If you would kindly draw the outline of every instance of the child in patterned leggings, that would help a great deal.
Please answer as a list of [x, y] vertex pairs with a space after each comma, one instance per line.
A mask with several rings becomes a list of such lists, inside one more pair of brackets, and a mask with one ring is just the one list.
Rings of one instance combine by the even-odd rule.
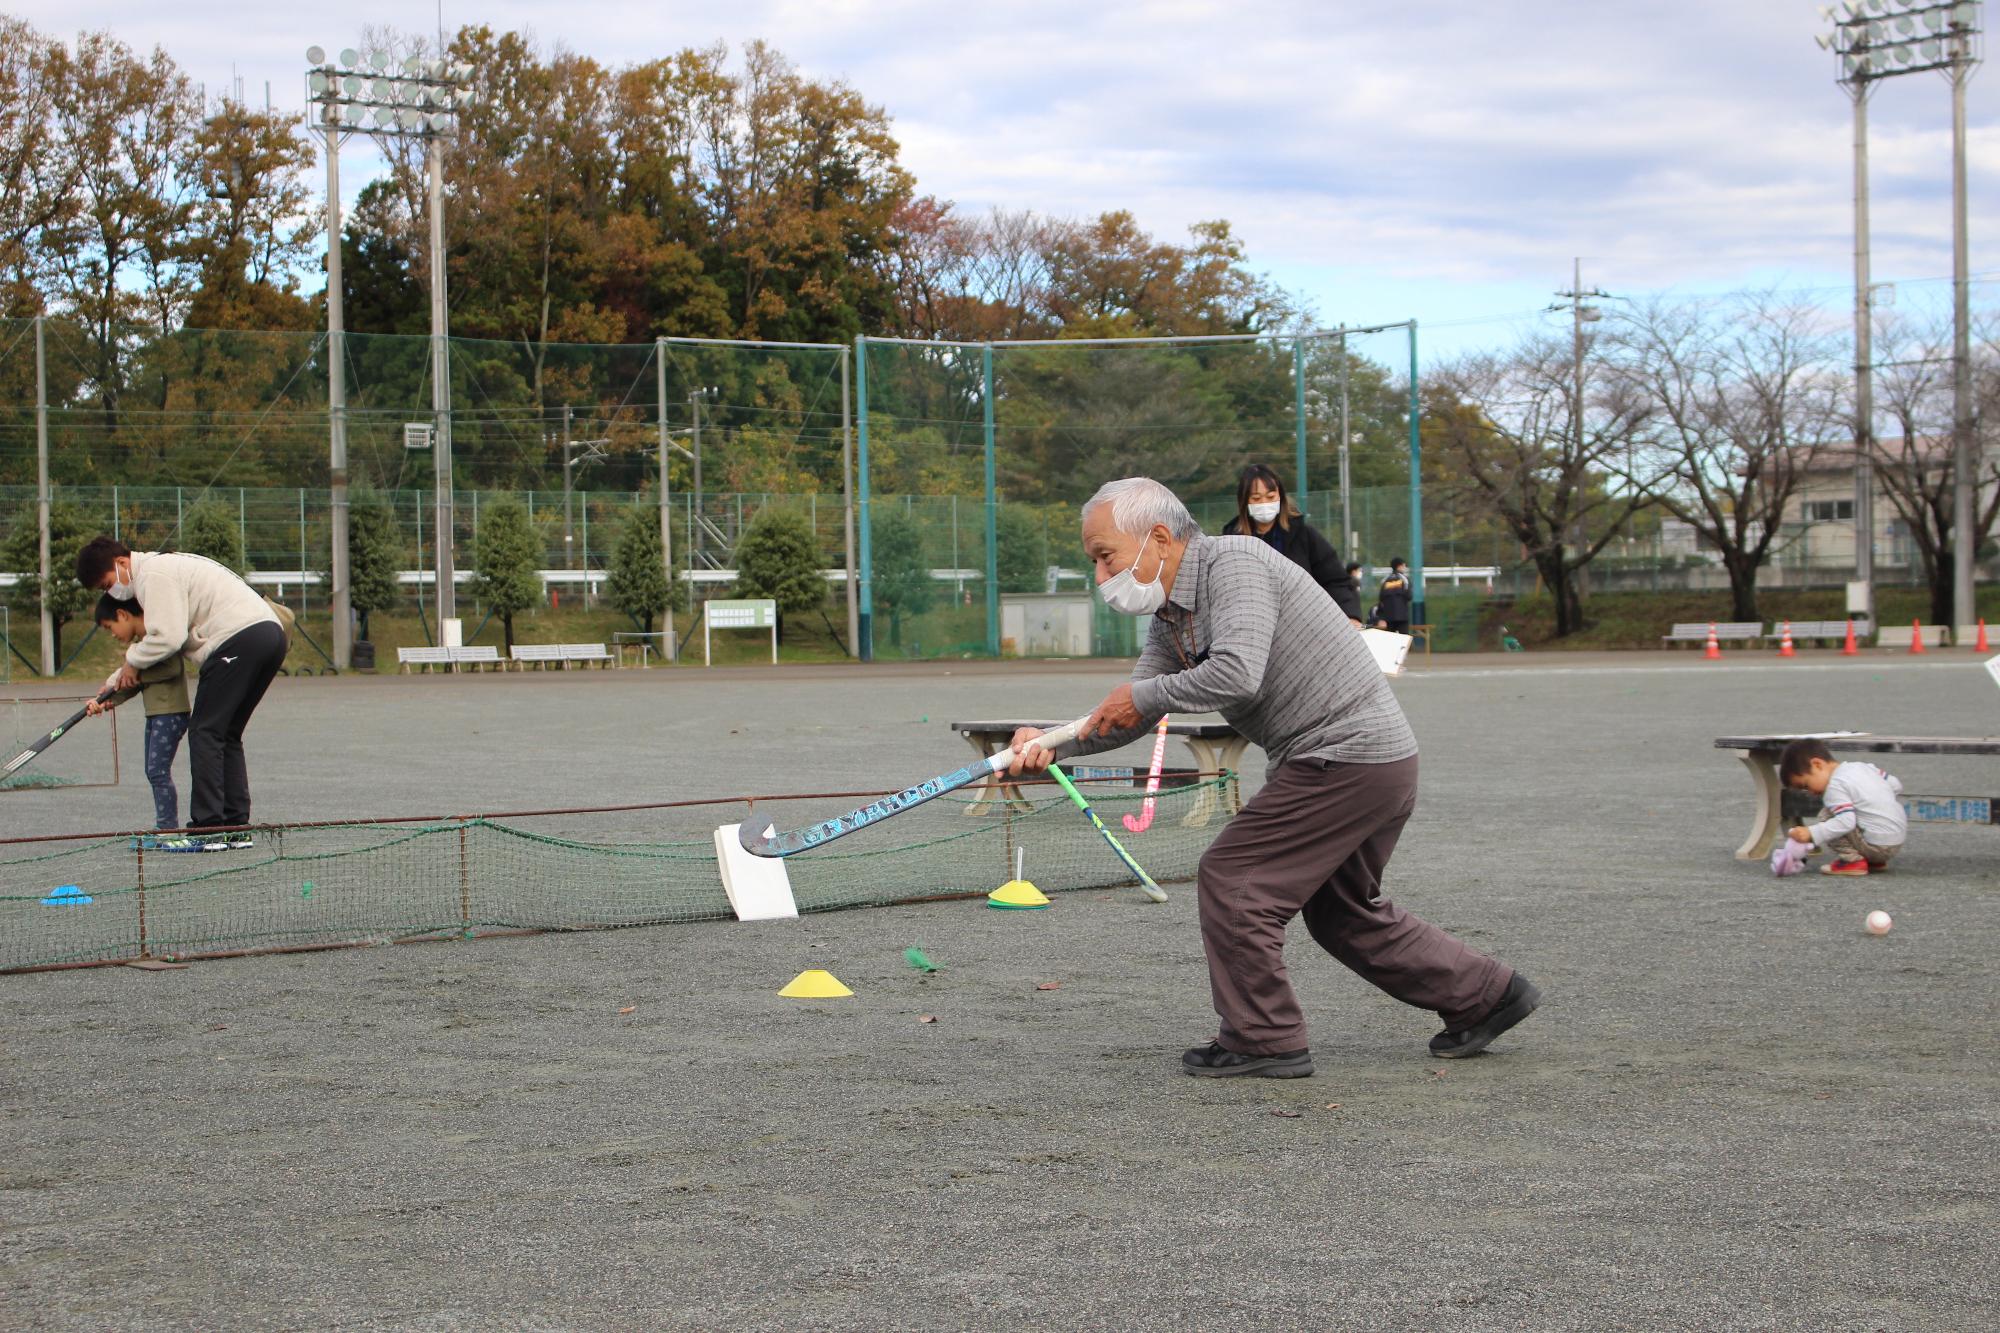
[[[153, 791], [157, 829], [172, 830], [180, 827], [177, 793], [172, 776], [172, 764], [189, 726], [191, 709], [184, 660], [178, 655], [139, 674], [146, 715], [145, 750], [145, 772]], [[142, 608], [135, 601], [119, 601], [102, 595], [95, 611], [97, 624], [122, 645], [128, 645], [143, 637], [146, 629]], [[132, 695], [128, 690], [90, 707], [92, 713], [107, 712]], [[177, 850], [160, 841], [160, 850]]]

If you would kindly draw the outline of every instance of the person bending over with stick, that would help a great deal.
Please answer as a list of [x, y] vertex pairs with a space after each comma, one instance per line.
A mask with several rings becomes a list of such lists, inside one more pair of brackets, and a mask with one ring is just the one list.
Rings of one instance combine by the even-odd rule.
[[[87, 543], [78, 554], [75, 573], [80, 583], [122, 601], [137, 600], [145, 609], [145, 635], [128, 647], [115, 683], [120, 690], [137, 686], [140, 672], [179, 653], [201, 671], [188, 732], [191, 778], [188, 829], [237, 828], [250, 822], [250, 793], [242, 738], [251, 716], [286, 656], [287, 642], [281, 622], [268, 603], [235, 572], [205, 557], [176, 553], [137, 553], [113, 538], [100, 536]], [[222, 839], [228, 847], [248, 847], [254, 839], [241, 830]]]
[[1183, 1054], [1183, 1070], [1194, 1076], [1306, 1077], [1313, 1073], [1305, 1024], [1282, 959], [1286, 925], [1299, 914], [1320, 946], [1364, 979], [1407, 1004], [1439, 1014], [1445, 1029], [1430, 1040], [1430, 1052], [1441, 1059], [1473, 1056], [1537, 1008], [1541, 992], [1525, 977], [1380, 896], [1382, 874], [1417, 798], [1417, 742], [1360, 633], [1302, 569], [1254, 537], [1206, 537], [1171, 490], [1150, 478], [1127, 478], [1104, 485], [1082, 509], [1082, 537], [1104, 600], [1114, 611], [1151, 618], [1150, 632], [1130, 683], [1118, 686], [1093, 712], [1075, 741], [1052, 754], [1036, 745], [1033, 727], [1016, 732], [1014, 772], [1041, 771], [1053, 760], [1115, 747], [1137, 738], [1163, 714], [1217, 711], [1270, 757], [1266, 784], [1223, 830], [1198, 863], [1199, 912], [1219, 1030], [1216, 1039]]

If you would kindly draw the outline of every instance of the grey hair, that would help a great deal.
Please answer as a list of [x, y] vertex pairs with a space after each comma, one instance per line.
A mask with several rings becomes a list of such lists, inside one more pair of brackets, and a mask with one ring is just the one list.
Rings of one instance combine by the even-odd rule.
[[1084, 518], [1099, 504], [1110, 505], [1112, 521], [1117, 530], [1131, 536], [1144, 536], [1156, 525], [1165, 526], [1176, 541], [1187, 541], [1199, 532], [1199, 526], [1187, 508], [1167, 486], [1149, 477], [1129, 477], [1105, 483], [1081, 508]]

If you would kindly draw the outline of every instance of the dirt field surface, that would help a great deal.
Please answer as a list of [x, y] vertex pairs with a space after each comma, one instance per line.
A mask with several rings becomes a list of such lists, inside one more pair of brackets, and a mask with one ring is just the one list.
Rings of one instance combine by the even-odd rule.
[[[1962, 735], [2000, 734], [2000, 690], [1967, 658], [1704, 662], [1654, 654], [1423, 666], [1395, 684], [1423, 745], [1421, 802], [1388, 873], [1390, 894], [1536, 979], [1546, 1006], [1475, 1061], [1428, 1059], [1435, 1019], [1372, 992], [1295, 931], [1290, 956], [1319, 1072], [1308, 1081], [1190, 1080], [1177, 1056], [1214, 1033], [1191, 884], [1157, 907], [1130, 890], [1060, 894], [1049, 912], [993, 912], [977, 901], [840, 912], [780, 923], [712, 924], [223, 960], [152, 973], [123, 967], [0, 977], [0, 1326], [10, 1329], [1259, 1328], [1984, 1328], [2000, 1321], [1995, 1055], [2000, 1053], [2000, 829], [1920, 825], [1889, 876], [1779, 879], [1730, 855], [1750, 820], [1750, 784], [1717, 734], [1843, 729]], [[259, 819], [493, 810], [894, 784], [961, 763], [951, 719], [1084, 712], [1118, 677], [1116, 663], [279, 682], [249, 734]], [[135, 771], [118, 788], [0, 795], [9, 836], [143, 823], [147, 792]], [[1996, 762], [1912, 757], [1887, 764], [1917, 792], [2000, 795]], [[775, 992], [804, 967], [830, 968], [856, 996], [797, 1002]], [[1894, 914], [1886, 937], [1862, 931], [1871, 908]], [[941, 968], [926, 976], [902, 960], [915, 944]]]

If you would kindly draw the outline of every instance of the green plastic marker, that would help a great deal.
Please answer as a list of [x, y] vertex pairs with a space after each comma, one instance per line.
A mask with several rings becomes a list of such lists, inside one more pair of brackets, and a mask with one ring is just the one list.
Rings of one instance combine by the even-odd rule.
[[1071, 800], [1088, 818], [1116, 854], [1137, 877], [1143, 892], [1155, 902], [1166, 902], [1168, 898], [1151, 877], [1126, 850], [1099, 818], [1086, 799], [1057, 764], [1051, 763], [1047, 769]]

